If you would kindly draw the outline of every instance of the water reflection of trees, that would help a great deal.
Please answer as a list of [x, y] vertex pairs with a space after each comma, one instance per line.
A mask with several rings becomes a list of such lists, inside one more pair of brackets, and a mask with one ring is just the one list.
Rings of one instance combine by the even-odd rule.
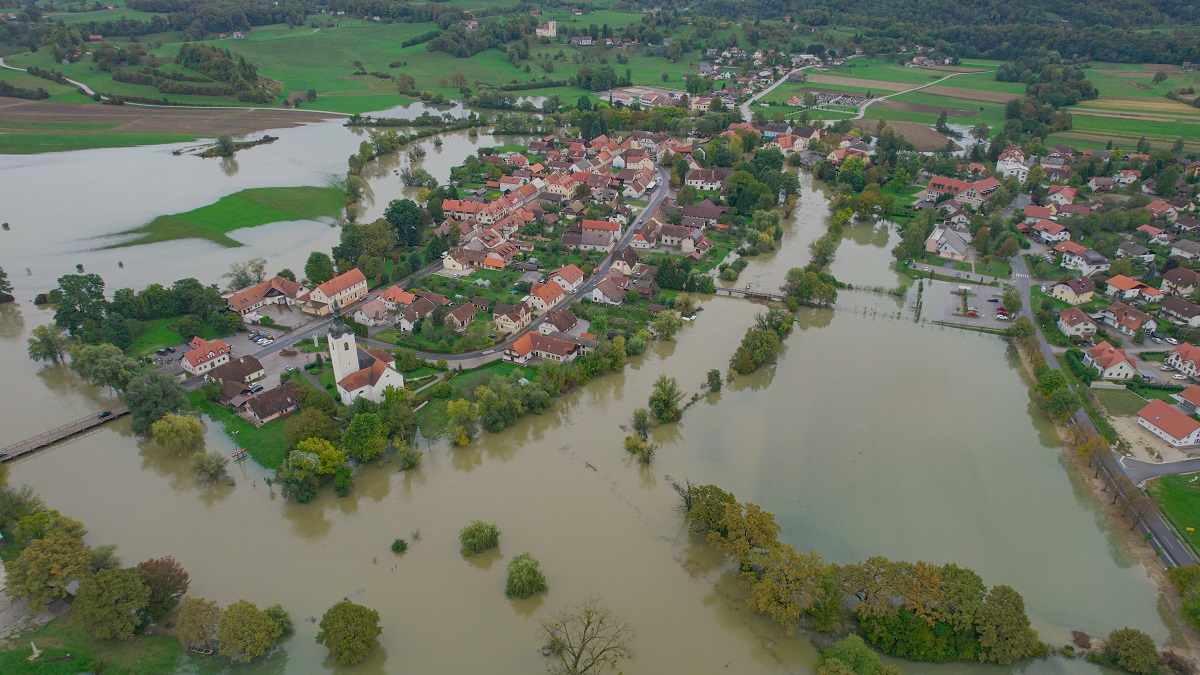
[[472, 566], [484, 570], [489, 570], [498, 561], [502, 559], [501, 546], [496, 547], [472, 556], [464, 556], [464, 559]]
[[229, 177], [237, 175], [240, 167], [238, 162], [234, 156], [231, 155], [220, 159], [220, 167], [223, 174]]
[[142, 460], [141, 469], [148, 470], [168, 479], [168, 484], [174, 492], [193, 492], [207, 508], [227, 499], [236, 490], [236, 481], [231, 477], [207, 485], [192, 473], [192, 456], [206, 452], [206, 447], [202, 445], [193, 455], [183, 456], [177, 455], [173, 450], [156, 445], [151, 439], [141, 438], [137, 442], [138, 453]]
[[13, 338], [18, 338], [23, 334], [24, 326], [24, 319], [16, 302], [9, 303], [0, 303], [0, 338], [12, 339]]
[[312, 540], [319, 539], [327, 535], [331, 529], [332, 523], [326, 516], [325, 510], [326, 504], [323, 496], [308, 504], [286, 503], [283, 509], [283, 514], [286, 519], [291, 522], [293, 532], [302, 539]]

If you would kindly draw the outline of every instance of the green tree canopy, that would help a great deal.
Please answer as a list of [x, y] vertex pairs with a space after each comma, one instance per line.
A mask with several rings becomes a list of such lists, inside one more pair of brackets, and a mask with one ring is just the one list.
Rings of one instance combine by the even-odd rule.
[[92, 637], [99, 639], [124, 639], [132, 636], [141, 623], [140, 612], [146, 608], [151, 592], [138, 569], [118, 569], [114, 570], [102, 570], [88, 577], [81, 583], [71, 609]]
[[349, 601], [345, 599], [329, 608], [319, 622], [320, 630], [315, 641], [324, 645], [340, 665], [361, 663], [378, 643], [377, 639], [381, 632], [379, 613], [375, 610]]
[[546, 579], [537, 560], [528, 551], [513, 557], [508, 566], [506, 588], [505, 593], [506, 597], [524, 599], [547, 589]]
[[72, 583], [83, 579], [90, 574], [91, 555], [81, 538], [62, 530], [53, 530], [44, 538], [32, 541], [21, 553], [16, 560], [6, 565], [7, 579], [7, 592], [11, 597], [28, 599], [31, 612], [40, 612], [54, 599], [69, 597], [67, 589]]
[[220, 648], [221, 655], [236, 661], [244, 663], [264, 654], [273, 647], [282, 632], [279, 625], [253, 603], [245, 600], [240, 600], [231, 604], [222, 611], [218, 620], [216, 633]]
[[131, 430], [135, 433], [146, 433], [154, 423], [170, 412], [177, 412], [185, 408], [187, 404], [185, 393], [178, 380], [158, 371], [150, 371], [133, 378], [121, 397], [131, 412]]

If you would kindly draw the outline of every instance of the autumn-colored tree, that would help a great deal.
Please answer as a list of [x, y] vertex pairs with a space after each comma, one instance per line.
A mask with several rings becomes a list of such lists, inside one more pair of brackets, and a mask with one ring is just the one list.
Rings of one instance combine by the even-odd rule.
[[824, 602], [825, 580], [828, 567], [815, 552], [801, 553], [789, 545], [783, 544], [767, 549], [756, 549], [749, 552], [747, 560], [748, 564], [742, 574], [742, 579], [751, 588], [751, 596], [748, 603], [756, 612], [767, 615], [778, 623], [791, 635], [810, 607]]
[[781, 529], [774, 519], [773, 514], [765, 511], [753, 503], [748, 502], [744, 504], [732, 503], [724, 503], [724, 514], [721, 523], [725, 531], [724, 535], [718, 531], [710, 532], [707, 538], [710, 544], [720, 548], [743, 564], [747, 561], [749, 553], [753, 550], [773, 548], [777, 545], [777, 537]]
[[905, 608], [932, 626], [939, 615], [939, 611], [946, 599], [945, 588], [939, 567], [922, 561], [904, 565], [902, 569], [902, 590]]
[[273, 646], [282, 633], [280, 627], [265, 612], [249, 601], [240, 600], [231, 604], [221, 612], [217, 625], [217, 637], [222, 655], [239, 662], [244, 663], [264, 654]]
[[959, 634], [973, 634], [981, 612], [987, 589], [978, 573], [970, 569], [949, 562], [941, 568], [945, 599], [940, 609], [939, 620], [946, 622]]
[[379, 624], [380, 615], [377, 611], [344, 599], [328, 609], [320, 621], [320, 631], [316, 637], [316, 642], [325, 645], [339, 664], [344, 665], [361, 663], [378, 643], [377, 639], [382, 630]]
[[470, 402], [465, 399], [459, 399], [447, 402], [446, 411], [450, 419], [451, 443], [459, 447], [467, 445], [476, 433], [478, 422], [478, 413], [476, 407]]
[[900, 595], [897, 563], [880, 556], [873, 556], [862, 562], [845, 565], [840, 568], [840, 577], [845, 593], [859, 599], [854, 609], [859, 618], [884, 617], [895, 617], [899, 611], [895, 601]]
[[312, 453], [318, 458], [318, 466], [316, 473], [323, 475], [332, 475], [337, 467], [347, 461], [346, 453], [336, 447], [329, 441], [322, 438], [311, 438], [297, 442], [296, 451]]
[[151, 592], [137, 569], [118, 569], [114, 570], [102, 570], [86, 578], [80, 585], [72, 607], [73, 613], [92, 637], [99, 639], [124, 639], [132, 636], [141, 623], [140, 612], [146, 608]]
[[736, 498], [731, 494], [714, 485], [688, 486], [690, 508], [685, 517], [691, 529], [698, 532], [705, 531], [715, 531], [723, 537], [728, 533], [724, 526], [725, 504], [736, 504]]
[[138, 564], [138, 569], [141, 573], [144, 581], [150, 590], [150, 595], [146, 610], [152, 619], [157, 619], [175, 607], [190, 587], [190, 576], [180, 563], [170, 556], [161, 558], [150, 559]]
[[189, 454], [203, 444], [203, 426], [196, 418], [189, 415], [179, 415], [168, 412], [160, 419], [151, 424], [151, 435], [155, 444], [161, 447], [172, 449], [183, 456]]
[[199, 648], [211, 642], [215, 637], [220, 615], [220, 607], [216, 602], [200, 598], [186, 597], [182, 600], [177, 620], [177, 634], [180, 640], [188, 648]]
[[11, 597], [28, 599], [30, 610], [35, 613], [44, 610], [51, 600], [68, 597], [67, 589], [73, 582], [81, 580], [90, 574], [91, 555], [81, 538], [62, 530], [53, 530], [44, 538], [32, 541], [13, 562], [6, 564], [7, 580], [7, 592]]

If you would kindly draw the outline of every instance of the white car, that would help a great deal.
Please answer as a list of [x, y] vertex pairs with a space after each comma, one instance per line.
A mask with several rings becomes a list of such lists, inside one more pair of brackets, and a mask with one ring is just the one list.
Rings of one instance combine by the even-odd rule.
[[1172, 371], [1173, 369], [1170, 365], [1165, 365], [1160, 368], [1161, 371], [1168, 372]]
[[1175, 345], [1179, 345], [1178, 340], [1172, 337], [1168, 337], [1164, 339], [1168, 344]]
[[1187, 380], [1188, 378], [1187, 376], [1180, 374], [1174, 374], [1173, 376], [1172, 374], [1172, 379], [1179, 380]]

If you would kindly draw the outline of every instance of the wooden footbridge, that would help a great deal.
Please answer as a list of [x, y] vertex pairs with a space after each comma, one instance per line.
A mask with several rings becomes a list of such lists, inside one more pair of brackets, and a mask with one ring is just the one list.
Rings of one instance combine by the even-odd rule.
[[747, 288], [739, 288], [735, 287], [727, 288], [717, 287], [714, 292], [715, 295], [742, 298], [757, 299], [776, 302], [786, 302], [787, 296], [781, 293], [771, 293], [766, 291]]
[[85, 432], [128, 414], [130, 410], [124, 405], [117, 405], [107, 411], [79, 419], [60, 426], [4, 448], [0, 449], [0, 462], [5, 462], [49, 446], [71, 437]]

